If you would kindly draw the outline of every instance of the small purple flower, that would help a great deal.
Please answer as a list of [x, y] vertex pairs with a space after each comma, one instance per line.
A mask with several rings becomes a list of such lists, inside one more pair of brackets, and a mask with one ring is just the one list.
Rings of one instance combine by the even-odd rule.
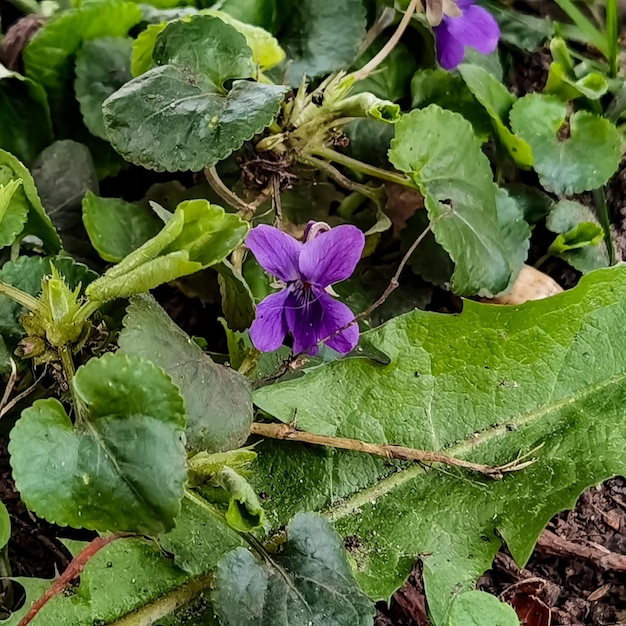
[[[288, 331], [293, 335], [293, 353], [307, 352], [313, 355], [318, 352], [317, 343], [353, 321], [355, 316], [347, 306], [331, 297], [326, 291], [332, 284], [349, 278], [360, 259], [365, 242], [364, 234], [356, 226], [342, 225], [317, 234], [314, 238], [303, 244], [280, 230], [266, 225], [261, 225], [251, 230], [245, 242], [263, 268], [286, 285], [282, 290], [265, 298], [257, 307], [256, 318], [250, 329], [251, 340], [257, 349], [264, 352], [274, 351], [280, 347]], [[327, 341], [327, 345], [343, 354], [350, 352], [358, 343], [359, 333], [358, 325], [354, 324]]]
[[444, 14], [439, 25], [434, 26], [439, 64], [445, 69], [450, 70], [455, 68], [463, 61], [466, 46], [472, 47], [483, 54], [489, 54], [496, 49], [500, 36], [499, 26], [491, 14], [485, 9], [479, 6], [474, 6], [474, 0], [458, 0], [456, 4], [460, 13], [458, 16]]

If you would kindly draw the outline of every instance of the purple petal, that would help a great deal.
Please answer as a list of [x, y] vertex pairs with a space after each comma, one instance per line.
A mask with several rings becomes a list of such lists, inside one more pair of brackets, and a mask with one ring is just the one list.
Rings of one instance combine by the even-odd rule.
[[[318, 292], [318, 296], [324, 313], [320, 330], [320, 337], [317, 339], [323, 339], [350, 323], [355, 319], [355, 315], [345, 304], [333, 298], [328, 294], [324, 292]], [[340, 353], [345, 354], [353, 350], [357, 344], [359, 339], [359, 328], [357, 323], [355, 323], [327, 341], [327, 345]]]
[[245, 245], [251, 250], [264, 270], [285, 282], [299, 279], [298, 258], [304, 245], [292, 237], [276, 228], [266, 225], [259, 225], [250, 231], [245, 241]]
[[463, 61], [464, 55], [464, 45], [453, 36], [448, 29], [448, 25], [449, 21], [463, 19], [461, 18], [444, 18], [441, 24], [434, 29], [435, 33], [438, 60], [441, 67], [447, 70], [451, 70], [455, 68]]
[[294, 354], [305, 353], [316, 355], [319, 349], [316, 345], [318, 340], [324, 337], [320, 334], [323, 321], [324, 311], [320, 301], [310, 289], [299, 297], [295, 294], [291, 293], [286, 304], [285, 315], [288, 327], [294, 339], [293, 350]]
[[323, 288], [339, 281], [347, 279], [353, 273], [360, 258], [365, 244], [365, 238], [363, 234], [357, 227], [349, 225], [342, 225], [320, 234], [304, 245], [300, 255], [299, 264], [300, 273], [305, 281]]
[[474, 48], [483, 54], [488, 54], [494, 51], [497, 47], [500, 36], [500, 29], [494, 17], [485, 9], [479, 6], [472, 5], [463, 10], [463, 15], [457, 18], [446, 18], [446, 24], [450, 36], [457, 40], [461, 45]]
[[256, 317], [250, 328], [250, 337], [255, 347], [262, 352], [271, 352], [278, 349], [282, 344], [288, 329], [285, 312], [285, 309], [290, 293], [285, 289], [277, 293], [270, 295], [266, 298], [257, 306], [256, 313]]

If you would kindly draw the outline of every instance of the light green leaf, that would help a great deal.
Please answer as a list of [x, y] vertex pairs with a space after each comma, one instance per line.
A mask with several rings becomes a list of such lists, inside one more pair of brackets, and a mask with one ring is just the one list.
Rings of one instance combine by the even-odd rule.
[[122, 37], [127, 35], [129, 29], [141, 20], [141, 10], [136, 4], [119, 0], [98, 0], [85, 3], [80, 7], [59, 12], [49, 19], [28, 44], [24, 52], [25, 74], [44, 87], [47, 93], [56, 124], [66, 132], [70, 132], [77, 122], [73, 117], [76, 107], [72, 85], [74, 81], [74, 59], [83, 42], [102, 37]]
[[435, 625], [443, 625], [452, 600], [462, 591], [472, 589], [477, 578], [489, 567], [503, 537], [512, 555], [522, 567], [531, 555], [535, 541], [553, 514], [573, 506], [582, 490], [626, 470], [626, 338], [622, 331], [626, 307], [626, 265], [586, 274], [574, 290], [512, 308], [466, 301], [461, 315], [446, 315], [417, 311], [394, 319], [362, 337], [391, 358], [387, 367], [364, 360], [340, 360], [310, 371], [298, 379], [257, 389], [253, 400], [263, 410], [289, 424], [296, 415], [298, 428], [309, 432], [438, 451], [480, 463], [499, 466], [537, 447], [534, 464], [499, 481], [449, 471], [425, 471], [419, 466], [381, 460], [363, 454], [317, 449], [285, 442], [261, 443], [253, 483], [257, 492], [265, 491], [264, 509], [271, 525], [276, 528], [300, 510], [323, 511], [343, 537], [353, 537], [358, 582], [373, 599], [386, 599], [403, 584], [417, 555], [421, 555], [429, 607]]
[[158, 233], [163, 226], [163, 222], [151, 211], [139, 205], [129, 203], [117, 198], [101, 198], [89, 191], [82, 200], [83, 221], [91, 243], [105, 261], [119, 262]]
[[[111, 623], [120, 617], [143, 606], [186, 582], [189, 577], [169, 559], [165, 557], [154, 543], [138, 538], [131, 538], [115, 541], [104, 548], [88, 561], [81, 574], [79, 584], [72, 588], [72, 594], [56, 594], [43, 608], [32, 622], [33, 626], [91, 626], [95, 623]], [[25, 587], [27, 594], [25, 605], [5, 622], [2, 626], [17, 626], [31, 606], [55, 581], [29, 578], [15, 578], [17, 582]]]
[[192, 451], [208, 450], [214, 452], [240, 447], [248, 437], [252, 416], [251, 392], [247, 380], [236, 372], [214, 363], [169, 317], [152, 297], [143, 295], [133, 299], [124, 320], [124, 327], [119, 337], [119, 345], [124, 352], [146, 358], [165, 370], [179, 387], [184, 398], [187, 411], [187, 448]]
[[503, 242], [503, 231], [498, 222], [495, 195], [496, 189], [488, 160], [481, 150], [470, 123], [459, 115], [430, 104], [426, 109], [416, 110], [404, 116], [396, 126], [396, 134], [391, 144], [389, 159], [396, 168], [408, 174], [425, 198], [425, 204], [436, 240], [448, 253], [456, 265], [452, 278], [452, 290], [459, 295], [495, 294], [506, 288], [513, 274], [512, 254], [518, 253], [507, 249]]
[[288, 83], [293, 86], [299, 85], [304, 74], [310, 79], [338, 70], [347, 68], [353, 61], [366, 31], [365, 9], [361, 0], [301, 0], [289, 4], [289, 12], [284, 18], [285, 27], [279, 35], [280, 42], [287, 53], [286, 78]]
[[8, 543], [11, 536], [11, 522], [9, 514], [6, 507], [4, 503], [0, 502], [0, 549], [4, 548]]
[[180, 507], [186, 475], [186, 457], [182, 440], [185, 424], [185, 407], [180, 393], [169, 377], [155, 365], [135, 356], [109, 353], [80, 367], [71, 383], [75, 394], [83, 404], [74, 426], [62, 405], [57, 399], [38, 400], [23, 413], [11, 432], [9, 446], [15, 482], [26, 505], [40, 516], [54, 523], [107, 531], [132, 531], [153, 535], [172, 528]]
[[516, 99], [501, 82], [490, 73], [484, 69], [475, 65], [463, 64], [459, 66], [459, 71], [469, 89], [483, 106], [489, 115], [495, 127], [498, 137], [516, 165], [523, 169], [530, 169], [532, 165], [532, 154], [530, 146], [524, 141], [512, 133], [506, 125], [510, 111]]
[[[48, 252], [58, 252], [61, 242], [59, 237], [43, 207], [32, 176], [25, 166], [15, 157], [9, 153], [0, 149], [0, 185], [6, 185], [14, 180], [21, 180], [22, 184], [12, 195], [10, 207], [4, 215], [2, 222], [2, 233], [15, 232], [34, 235], [41, 239]], [[24, 215], [27, 215], [26, 223], [23, 229], [18, 228], [18, 223], [24, 224]]]
[[220, 511], [216, 509], [211, 512], [213, 505], [203, 501], [201, 497], [194, 494], [194, 500], [186, 497], [182, 501], [181, 512], [177, 518], [175, 528], [159, 538], [159, 545], [169, 553], [173, 554], [176, 565], [189, 574], [196, 576], [208, 573], [215, 568], [220, 560], [232, 550], [245, 544], [241, 536], [225, 523], [219, 520], [221, 516]]
[[558, 236], [549, 248], [548, 252], [562, 258], [576, 269], [584, 273], [609, 265], [609, 257], [604, 240], [604, 232], [595, 215], [589, 208], [577, 202], [566, 200], [562, 200], [553, 206], [546, 220], [546, 227]]
[[131, 72], [134, 78], [148, 71], [152, 66], [152, 57], [157, 38], [162, 31], [167, 27], [167, 22], [155, 24], [149, 24], [146, 29], [139, 33], [133, 44], [131, 59]]
[[11, 179], [5, 184], [0, 186], [0, 248], [11, 245], [22, 231], [27, 218], [28, 211], [26, 205], [17, 203], [13, 206], [13, 197], [22, 183], [22, 179]]
[[225, 515], [226, 520], [233, 529], [240, 532], [251, 532], [262, 527], [264, 518], [264, 512], [256, 493], [245, 478], [226, 465], [213, 478], [211, 483], [225, 492], [228, 499], [228, 508]]
[[[286, 89], [282, 86], [243, 80], [235, 80], [230, 91], [223, 86], [229, 79], [245, 79], [254, 76], [256, 70], [245, 37], [234, 28], [216, 17], [195, 16], [189, 21], [172, 22], [158, 36], [153, 57], [156, 67], [131, 81], [105, 101], [103, 108], [105, 125], [109, 139], [118, 152], [134, 163], [150, 169], [173, 171], [186, 170], [197, 171], [210, 166], [225, 158], [270, 124], [277, 113]], [[152, 140], [159, 135], [160, 141]]]
[[280, 554], [265, 562], [257, 560], [250, 551], [240, 548], [230, 553], [219, 563], [215, 577], [212, 596], [216, 612], [223, 626], [274, 626], [277, 616], [282, 616], [282, 623], [289, 626], [308, 626], [313, 623], [328, 626], [362, 626], [373, 625], [374, 607], [355, 582], [340, 537], [324, 519], [310, 514], [300, 513], [294, 517], [287, 528], [287, 539]]
[[553, 62], [550, 66], [548, 79], [543, 93], [556, 95], [561, 99], [565, 101], [573, 100], [580, 97], [584, 97], [594, 100], [600, 99], [608, 90], [608, 84], [606, 78], [601, 74], [597, 72], [591, 72], [580, 78], [576, 79], [569, 76], [567, 70], [559, 63]]
[[148, 291], [164, 283], [196, 272], [221, 262], [244, 240], [250, 225], [233, 214], [228, 214], [221, 208], [201, 199], [181, 202], [171, 219], [158, 234], [128, 255], [118, 264], [109, 269], [105, 274], [89, 286], [87, 294], [90, 298], [104, 302]]
[[33, 81], [7, 69], [0, 65], [0, 147], [13, 154], [29, 166], [38, 153], [52, 141], [52, 126], [46, 93], [40, 85]]
[[510, 116], [511, 125], [515, 133], [531, 146], [534, 160], [534, 168], [539, 175], [541, 184], [549, 191], [567, 195], [597, 188], [605, 184], [619, 166], [621, 155], [621, 141], [619, 132], [611, 122], [586, 111], [577, 111], [567, 121], [567, 104], [552, 96], [530, 94], [514, 103]]
[[92, 134], [103, 139], [107, 139], [103, 120], [102, 105], [105, 100], [132, 78], [130, 67], [130, 61], [133, 44], [132, 38], [119, 38], [107, 37], [84, 42], [76, 57], [76, 79], [74, 85], [76, 97], [79, 102], [85, 124]]
[[519, 620], [514, 609], [508, 605], [501, 602], [493, 595], [480, 591], [469, 591], [459, 595], [452, 604], [448, 619], [447, 626], [486, 626], [519, 626]]

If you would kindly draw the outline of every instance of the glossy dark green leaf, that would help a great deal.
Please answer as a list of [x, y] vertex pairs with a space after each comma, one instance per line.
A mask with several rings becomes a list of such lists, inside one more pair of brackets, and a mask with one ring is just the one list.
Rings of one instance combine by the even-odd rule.
[[82, 259], [96, 258], [88, 242], [81, 215], [81, 202], [86, 193], [99, 191], [98, 175], [89, 149], [83, 144], [70, 140], [61, 140], [53, 143], [40, 154], [33, 165], [32, 175], [40, 195], [43, 206], [62, 239], [64, 249]]
[[136, 204], [132, 204], [117, 198], [104, 198], [96, 196], [93, 192], [88, 192], [83, 199], [82, 204], [83, 221], [91, 243], [105, 261], [118, 262], [156, 235], [163, 226], [163, 222], [150, 210]]
[[286, 87], [247, 80], [235, 80], [230, 89], [223, 87], [227, 80], [252, 78], [256, 71], [246, 37], [217, 17], [196, 16], [187, 21], [172, 22], [158, 36], [152, 61], [158, 66], [132, 80], [105, 101], [103, 109], [108, 138], [119, 153], [132, 162], [150, 169], [173, 171], [186, 170], [198, 171], [223, 159], [270, 124], [277, 113], [285, 92]]
[[92, 134], [103, 139], [107, 139], [103, 120], [102, 105], [105, 100], [132, 78], [130, 67], [133, 40], [129, 38], [120, 38], [106, 37], [84, 42], [76, 57], [76, 79], [74, 85], [77, 100], [79, 101], [84, 123]]
[[396, 126], [396, 133], [389, 152], [390, 160], [396, 168], [408, 174], [423, 195], [435, 238], [456, 264], [452, 279], [452, 290], [459, 295], [494, 294], [506, 288], [514, 273], [513, 257], [518, 251], [508, 249], [504, 241], [505, 233], [498, 222], [496, 203], [496, 191], [489, 162], [483, 153], [470, 123], [458, 114], [443, 110], [434, 104], [425, 109], [415, 110], [404, 116]]
[[194, 273], [223, 261], [244, 240], [250, 225], [234, 214], [227, 214], [220, 206], [211, 205], [207, 200], [192, 200], [180, 203], [168, 222], [159, 233], [128, 255], [119, 263], [111, 268], [101, 277], [89, 286], [86, 294], [91, 298], [103, 302], [149, 291], [159, 285]]
[[510, 118], [513, 131], [531, 146], [535, 169], [539, 175], [541, 184], [549, 191], [567, 195], [597, 188], [606, 183], [617, 169], [621, 158], [621, 140], [619, 132], [611, 122], [586, 111], [578, 111], [568, 119], [567, 104], [553, 96], [531, 94], [517, 101], [511, 111]]
[[287, 54], [286, 77], [289, 84], [296, 87], [300, 84], [303, 74], [310, 79], [350, 66], [354, 59], [366, 32], [365, 9], [361, 0], [301, 0], [289, 4], [285, 18], [285, 25], [279, 34], [279, 40]]
[[549, 18], [541, 17], [524, 13], [518, 9], [509, 8], [494, 0], [490, 0], [484, 3], [497, 20], [501, 30], [501, 40], [506, 43], [528, 52], [533, 52], [546, 40], [554, 35], [554, 24]]
[[187, 446], [190, 451], [197, 452], [203, 450], [214, 452], [240, 447], [248, 437], [252, 416], [251, 392], [247, 380], [232, 370], [216, 364], [175, 324], [151, 296], [137, 296], [131, 303], [124, 321], [124, 328], [120, 334], [119, 341], [120, 348], [125, 352], [146, 358], [165, 370], [180, 388], [185, 401], [187, 412]]
[[287, 539], [281, 552], [268, 561], [259, 561], [248, 549], [240, 548], [232, 552], [220, 561], [215, 576], [212, 596], [216, 612], [224, 626], [274, 626], [279, 615], [284, 626], [308, 626], [315, 624], [330, 626], [372, 626], [375, 613], [374, 605], [362, 592], [354, 580], [341, 538], [324, 519], [311, 514], [298, 513], [286, 528]]
[[52, 142], [52, 126], [46, 93], [44, 89], [37, 83], [14, 72], [9, 71], [0, 64], [0, 148], [13, 154], [26, 164], [30, 165], [37, 154]]
[[171, 528], [178, 513], [186, 479], [186, 456], [182, 440], [185, 426], [185, 406], [178, 389], [163, 371], [151, 363], [135, 356], [109, 353], [79, 368], [71, 384], [82, 405], [75, 425], [57, 399], [38, 400], [23, 413], [11, 432], [9, 446], [14, 477], [22, 498], [28, 507], [42, 517], [54, 523], [107, 531], [132, 531], [148, 534], [157, 534]]
[[26, 168], [17, 158], [5, 151], [0, 149], [0, 185], [5, 185], [11, 181], [21, 180], [21, 184], [14, 192], [11, 199], [11, 205], [3, 217], [3, 221], [8, 218], [9, 213], [17, 217], [12, 217], [13, 220], [21, 220], [25, 210], [27, 214], [27, 220], [23, 230], [23, 234], [32, 234], [41, 239], [48, 252], [57, 252], [60, 248], [61, 242], [58, 234], [52, 225], [49, 217], [43, 207], [32, 177], [30, 173]]
[[222, 310], [229, 328], [235, 331], [243, 331], [249, 328], [254, 319], [256, 309], [253, 295], [246, 281], [241, 273], [229, 263], [225, 261], [215, 267], [219, 274], [218, 278], [222, 300]]

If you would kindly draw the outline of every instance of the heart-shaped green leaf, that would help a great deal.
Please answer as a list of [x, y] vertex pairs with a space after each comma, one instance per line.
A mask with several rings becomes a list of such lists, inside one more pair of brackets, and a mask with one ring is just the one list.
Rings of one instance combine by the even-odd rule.
[[184, 402], [177, 387], [163, 371], [151, 363], [135, 356], [109, 353], [79, 368], [71, 384], [78, 402], [76, 424], [72, 423], [62, 404], [56, 399], [38, 400], [22, 414], [12, 431], [9, 448], [15, 481], [25, 503], [40, 516], [54, 523], [105, 531], [132, 531], [148, 534], [158, 534], [171, 528], [179, 511], [186, 475], [186, 457], [183, 442], [185, 423]]
[[620, 134], [611, 122], [586, 111], [577, 111], [567, 122], [567, 104], [553, 96], [530, 94], [519, 100], [512, 107], [510, 118], [513, 131], [531, 146], [535, 169], [539, 175], [541, 183], [546, 189], [555, 193], [567, 195], [597, 188], [605, 184], [618, 168], [621, 156], [621, 141]]
[[505, 244], [506, 232], [499, 223], [496, 205], [496, 187], [493, 182], [491, 168], [468, 121], [458, 114], [431, 105], [424, 109], [414, 111], [404, 116], [396, 126], [396, 135], [391, 144], [389, 159], [396, 168], [408, 174], [423, 195], [435, 238], [455, 262], [455, 269], [452, 278], [452, 288], [458, 295], [495, 294], [506, 288], [514, 273], [514, 256], [518, 256], [518, 251], [513, 251]]
[[252, 78], [256, 71], [245, 36], [219, 18], [208, 16], [195, 16], [190, 19], [171, 23], [158, 35], [152, 62], [158, 66], [131, 81], [105, 101], [103, 109], [108, 138], [119, 153], [132, 162], [150, 169], [173, 171], [186, 170], [197, 171], [210, 166], [225, 158], [271, 123], [277, 113], [287, 87], [246, 80], [235, 80], [230, 90], [225, 87], [226, 80]]
[[340, 537], [325, 519], [311, 514], [299, 513], [287, 526], [287, 540], [280, 554], [262, 563], [246, 548], [238, 548], [222, 559], [218, 565], [213, 590], [214, 606], [222, 624], [226, 626], [270, 626], [277, 623], [276, 616], [282, 616], [281, 623], [286, 626], [306, 626], [310, 624], [330, 626], [367, 626], [373, 624], [374, 606], [359, 588], [354, 579]]

